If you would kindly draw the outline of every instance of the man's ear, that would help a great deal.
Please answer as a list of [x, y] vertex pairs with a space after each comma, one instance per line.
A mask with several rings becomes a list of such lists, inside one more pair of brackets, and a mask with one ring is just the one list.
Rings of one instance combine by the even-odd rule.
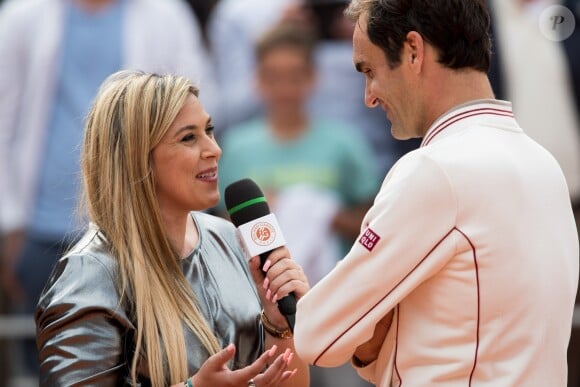
[[423, 63], [425, 54], [424, 49], [424, 41], [422, 37], [418, 32], [414, 31], [410, 31], [407, 35], [404, 44], [403, 56], [402, 60], [410, 65], [416, 72], [420, 72], [422, 68]]

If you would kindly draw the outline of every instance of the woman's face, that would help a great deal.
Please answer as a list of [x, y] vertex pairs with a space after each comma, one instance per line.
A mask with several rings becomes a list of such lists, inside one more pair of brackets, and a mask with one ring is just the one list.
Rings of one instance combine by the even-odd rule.
[[210, 117], [195, 95], [190, 95], [169, 129], [160, 142], [152, 151], [152, 163], [156, 184], [156, 192], [161, 212], [167, 215], [171, 214], [178, 215], [194, 210], [203, 210], [215, 206], [219, 201], [220, 196], [218, 188], [218, 161], [221, 155], [221, 150], [214, 137], [213, 128]]

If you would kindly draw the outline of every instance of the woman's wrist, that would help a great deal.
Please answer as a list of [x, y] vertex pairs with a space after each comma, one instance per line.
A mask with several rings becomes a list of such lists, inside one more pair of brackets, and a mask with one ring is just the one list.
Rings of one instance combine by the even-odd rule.
[[185, 382], [183, 382], [184, 387], [199, 387], [198, 383], [194, 380], [195, 376], [196, 375], [193, 375], [188, 378], [187, 378]]
[[267, 318], [269, 322], [278, 327], [283, 329], [289, 327], [288, 322], [286, 319], [279, 311], [277, 304], [273, 304], [268, 307], [263, 307], [262, 312]]
[[286, 323], [283, 327], [275, 324], [269, 319], [264, 310], [261, 311], [260, 318], [261, 322], [264, 329], [269, 335], [278, 339], [289, 339], [293, 337], [292, 332]]

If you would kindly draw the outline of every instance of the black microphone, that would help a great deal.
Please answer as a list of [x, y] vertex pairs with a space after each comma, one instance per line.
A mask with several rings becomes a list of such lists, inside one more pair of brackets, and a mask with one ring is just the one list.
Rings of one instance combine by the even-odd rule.
[[[224, 197], [227, 210], [234, 225], [240, 230], [246, 246], [255, 247], [260, 251], [260, 267], [263, 267], [268, 256], [274, 249], [284, 244], [283, 238], [274, 216], [270, 210], [263, 193], [256, 183], [250, 179], [243, 179], [228, 185], [225, 189]], [[278, 308], [285, 317], [292, 333], [294, 329], [296, 307], [295, 294], [291, 293], [278, 301]]]

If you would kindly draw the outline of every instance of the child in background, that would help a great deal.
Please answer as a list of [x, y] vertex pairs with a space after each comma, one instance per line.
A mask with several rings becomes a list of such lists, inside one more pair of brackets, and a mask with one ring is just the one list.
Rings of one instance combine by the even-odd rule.
[[333, 267], [344, 252], [343, 242], [351, 243], [359, 232], [362, 219], [378, 189], [378, 172], [369, 146], [356, 128], [327, 118], [313, 117], [308, 113], [307, 104], [316, 82], [313, 54], [314, 40], [307, 29], [292, 23], [282, 23], [266, 33], [257, 43], [255, 52], [257, 61], [256, 88], [264, 106], [264, 115], [229, 128], [221, 140], [224, 152], [220, 165], [220, 185], [222, 193], [227, 185], [239, 179], [248, 177], [254, 180], [265, 192], [273, 212], [277, 215], [290, 249], [309, 277], [311, 284], [315, 283]]

